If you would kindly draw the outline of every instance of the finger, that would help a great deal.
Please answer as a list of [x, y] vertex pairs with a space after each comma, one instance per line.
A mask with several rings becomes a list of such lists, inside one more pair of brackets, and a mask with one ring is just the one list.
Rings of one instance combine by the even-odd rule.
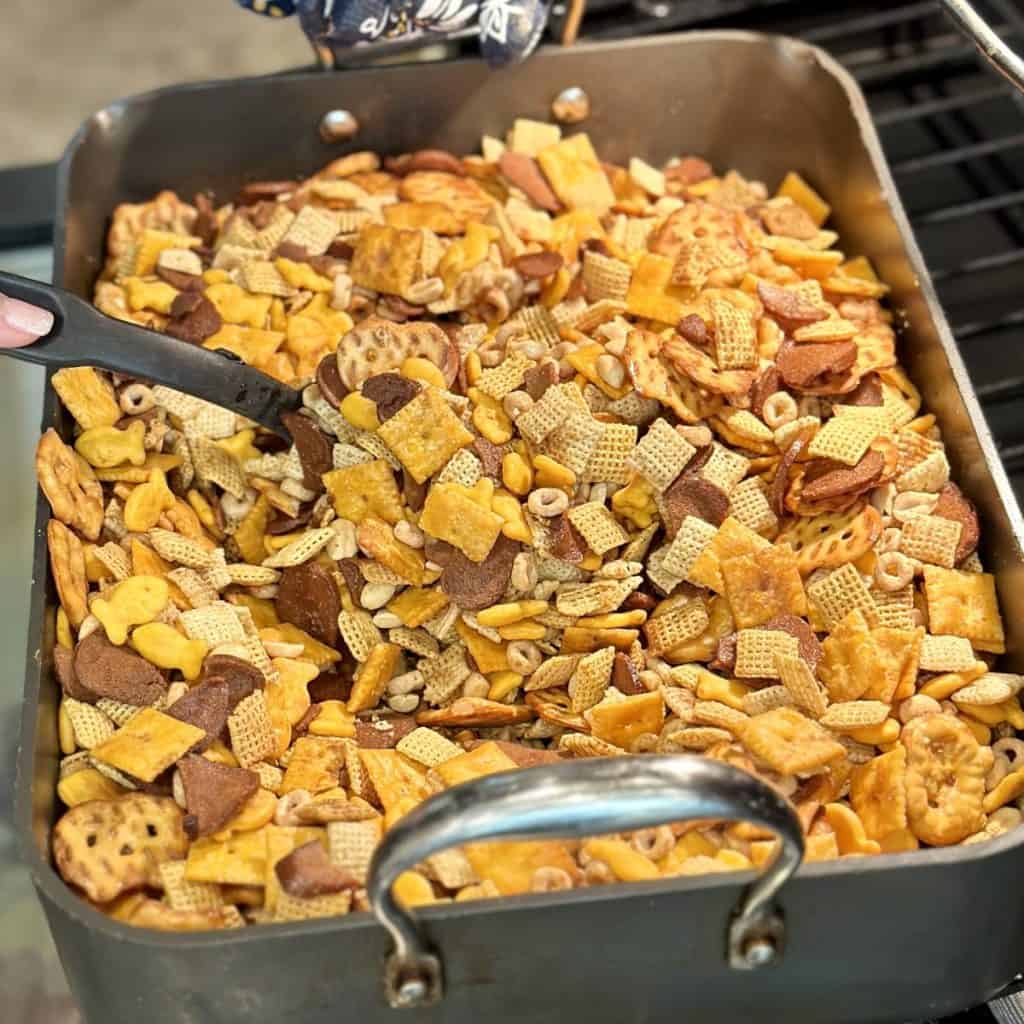
[[19, 300], [0, 295], [0, 348], [20, 347], [29, 344], [51, 331], [54, 321], [53, 314], [46, 310]]

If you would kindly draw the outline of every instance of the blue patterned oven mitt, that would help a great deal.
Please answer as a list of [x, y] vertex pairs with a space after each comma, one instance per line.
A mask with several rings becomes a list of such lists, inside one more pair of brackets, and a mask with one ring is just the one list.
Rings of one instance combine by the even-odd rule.
[[475, 24], [484, 58], [494, 66], [522, 60], [536, 47], [546, 23], [552, 0], [235, 0], [245, 9], [271, 17], [298, 16], [304, 30], [319, 53], [332, 53], [335, 63], [343, 63], [345, 50], [366, 45], [409, 44], [418, 41], [428, 42], [431, 36], [441, 38], [468, 34]]

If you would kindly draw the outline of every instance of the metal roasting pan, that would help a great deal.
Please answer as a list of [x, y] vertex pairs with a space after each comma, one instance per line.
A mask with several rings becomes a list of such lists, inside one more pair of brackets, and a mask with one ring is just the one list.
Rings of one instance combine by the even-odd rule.
[[[771, 898], [800, 856], [790, 814], [763, 787], [683, 758], [583, 762], [522, 777], [492, 777], [435, 798], [390, 833], [376, 859], [369, 889], [382, 925], [370, 914], [231, 932], [168, 934], [131, 928], [103, 917], [66, 888], [49, 863], [48, 840], [55, 817], [57, 687], [51, 669], [55, 600], [45, 549], [46, 503], [38, 503], [16, 815], [24, 850], [74, 993], [90, 1023], [145, 1020], [147, 1024], [225, 1024], [244, 1020], [294, 1024], [389, 1021], [628, 1024], [681, 1019], [714, 1022], [904, 1021], [948, 1014], [994, 996], [1024, 968], [1024, 903], [1016, 883], [1024, 866], [1024, 829], [980, 845], [806, 865]], [[483, 132], [500, 135], [517, 115], [545, 119], [554, 96], [570, 85], [587, 90], [593, 111], [584, 125], [601, 154], [620, 163], [637, 153], [657, 164], [675, 153], [695, 152], [775, 186], [788, 169], [798, 169], [829, 199], [845, 251], [869, 256], [889, 284], [902, 329], [900, 356], [942, 427], [956, 479], [982, 511], [984, 562], [995, 573], [1009, 638], [1008, 669], [1024, 671], [1024, 524], [900, 204], [862, 95], [851, 77], [821, 50], [790, 39], [736, 32], [708, 32], [541, 52], [524, 65], [495, 72], [474, 61], [230, 81], [169, 89], [113, 104], [89, 118], [71, 143], [60, 166], [54, 280], [86, 296], [101, 265], [108, 216], [119, 201], [140, 201], [169, 186], [185, 196], [208, 186], [228, 197], [247, 179], [280, 179], [311, 171], [343, 152], [362, 147], [393, 153], [431, 145], [472, 152]], [[707, 814], [763, 821], [783, 835], [783, 857], [757, 881], [736, 873], [427, 908], [407, 917], [387, 898], [390, 879], [430, 850], [486, 835], [582, 834]], [[362, 130], [352, 142], [329, 146], [317, 131], [325, 112], [344, 109], [356, 114]], [[47, 391], [41, 423], [67, 429], [52, 391]]]

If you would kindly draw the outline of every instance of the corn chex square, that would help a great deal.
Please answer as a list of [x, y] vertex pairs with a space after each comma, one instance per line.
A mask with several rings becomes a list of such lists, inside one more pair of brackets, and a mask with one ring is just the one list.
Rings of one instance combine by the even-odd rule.
[[181, 612], [181, 622], [189, 639], [205, 641], [211, 648], [224, 644], [241, 643], [245, 637], [245, 632], [236, 613], [235, 606], [227, 602], [218, 600], [197, 608]]
[[551, 347], [557, 345], [561, 340], [558, 330], [558, 326], [549, 309], [541, 304], [522, 308], [515, 318], [532, 338], [545, 342]]
[[462, 643], [449, 645], [440, 655], [420, 660], [417, 667], [426, 681], [423, 693], [424, 698], [428, 703], [440, 706], [445, 704], [453, 698], [471, 672], [470, 667], [466, 660], [466, 651]]
[[272, 917], [273, 922], [287, 922], [311, 920], [344, 915], [350, 911], [352, 899], [352, 892], [347, 890], [310, 897], [293, 896], [282, 889], [278, 894]]
[[533, 365], [533, 361], [520, 352], [514, 352], [498, 365], [483, 372], [475, 384], [482, 392], [499, 401], [522, 385], [526, 371]]
[[969, 640], [960, 636], [926, 634], [923, 638], [919, 658], [919, 666], [920, 671], [957, 672], [972, 669], [977, 659]]
[[714, 442], [714, 448], [711, 456], [700, 472], [700, 476], [709, 482], [714, 484], [728, 494], [741, 482], [748, 472], [750, 463], [745, 457], [725, 447], [718, 442]]
[[288, 568], [303, 564], [318, 555], [336, 536], [335, 532], [328, 526], [307, 531], [295, 540], [264, 560], [263, 565], [270, 568]]
[[549, 387], [538, 402], [519, 415], [516, 421], [516, 427], [525, 439], [535, 445], [542, 444], [549, 435], [566, 421], [574, 412], [574, 406], [560, 389]]
[[932, 515], [916, 516], [902, 526], [899, 551], [911, 558], [950, 569], [954, 566], [956, 552], [962, 530], [962, 524], [954, 520]]
[[159, 872], [164, 891], [165, 899], [172, 909], [184, 911], [219, 910], [224, 904], [220, 886], [216, 884], [190, 881], [185, 878], [186, 860], [163, 861], [159, 866]]
[[584, 475], [585, 482], [605, 482], [619, 484], [627, 484], [629, 477], [629, 459], [635, 449], [638, 429], [635, 425], [624, 423], [602, 423], [603, 432], [588, 461]]
[[309, 255], [321, 255], [325, 253], [338, 233], [339, 225], [337, 215], [331, 211], [323, 208], [307, 205], [300, 210], [282, 237], [281, 241], [299, 246], [306, 250]]
[[460, 850], [456, 848], [442, 851], [427, 858], [426, 865], [432, 875], [447, 889], [456, 890], [478, 883], [479, 879], [468, 857]]
[[575, 672], [569, 684], [572, 710], [578, 714], [592, 707], [601, 701], [610, 682], [615, 652], [615, 648], [610, 646], [587, 655], [580, 659]]
[[753, 716], [765, 713], [779, 707], [793, 706], [795, 702], [786, 687], [782, 685], [772, 685], [744, 694], [742, 700], [744, 713]]
[[[596, 449], [604, 430], [604, 425], [592, 417], [588, 412], [574, 412], [546, 438], [545, 449], [550, 456], [568, 468], [578, 477], [582, 477], [592, 454]], [[523, 419], [521, 415], [517, 424]]]
[[853, 467], [859, 462], [880, 432], [879, 425], [858, 417], [834, 416], [825, 423], [808, 446], [808, 452], [811, 456], [832, 459]]
[[919, 491], [936, 494], [949, 479], [950, 467], [944, 451], [935, 451], [916, 465], [899, 475], [894, 482], [898, 492]]
[[737, 678], [779, 678], [779, 672], [776, 662], [778, 656], [799, 657], [799, 642], [797, 638], [780, 630], [754, 629], [740, 629], [737, 635], [736, 662], [734, 672]]
[[338, 616], [338, 624], [342, 639], [356, 661], [363, 662], [368, 658], [371, 652], [383, 639], [379, 629], [372, 621], [372, 617], [368, 612], [361, 610], [352, 611], [342, 610]]
[[424, 727], [418, 727], [400, 740], [396, 745], [396, 749], [402, 754], [428, 767], [433, 767], [464, 753], [463, 749], [434, 730]]
[[72, 725], [77, 746], [84, 750], [90, 750], [112, 737], [116, 731], [114, 721], [96, 706], [65, 697], [61, 705]]
[[776, 653], [775, 657], [777, 673], [782, 685], [794, 703], [816, 719], [820, 718], [828, 706], [827, 694], [814, 675], [806, 661], [801, 656]]
[[648, 642], [649, 651], [653, 654], [660, 654], [700, 635], [707, 628], [709, 621], [708, 614], [702, 599], [679, 603], [663, 613], [648, 619], [643, 626]]
[[276, 740], [266, 701], [264, 690], [256, 689], [239, 703], [228, 718], [228, 727], [232, 751], [239, 764], [243, 767], [250, 767], [273, 756], [276, 749]]
[[718, 528], [704, 520], [693, 516], [686, 516], [680, 526], [660, 566], [660, 571], [680, 579], [686, 579], [694, 564], [718, 533]]
[[687, 441], [662, 417], [653, 422], [637, 446], [630, 460], [632, 466], [659, 492], [663, 491], [674, 481], [696, 452], [695, 448]]
[[361, 883], [365, 883], [370, 862], [380, 837], [380, 823], [375, 819], [360, 821], [350, 821], [330, 822], [327, 826], [328, 848], [329, 859], [334, 864], [350, 871]]
[[606, 256], [594, 250], [589, 250], [584, 253], [582, 275], [586, 295], [590, 302], [597, 302], [601, 300], [612, 300], [618, 302], [624, 302], [628, 293], [633, 271], [629, 263], [612, 257]]
[[857, 569], [851, 563], [846, 563], [826, 576], [808, 585], [806, 591], [808, 598], [821, 615], [822, 619], [830, 630], [850, 612], [858, 608], [870, 623], [877, 622], [877, 609], [871, 594]]
[[743, 525], [759, 534], [765, 534], [774, 530], [778, 524], [778, 519], [768, 501], [765, 491], [765, 486], [759, 477], [752, 477], [741, 482], [729, 492], [730, 514]]
[[287, 298], [296, 294], [297, 289], [286, 281], [272, 261], [267, 260], [252, 260], [243, 264], [241, 268], [242, 283], [246, 290], [253, 293], [270, 295]]
[[875, 700], [854, 700], [831, 704], [820, 718], [821, 724], [831, 729], [844, 730], [863, 728], [881, 725], [889, 715], [891, 709], [888, 703]]
[[451, 482], [458, 483], [466, 487], [473, 487], [483, 474], [482, 462], [469, 448], [461, 448], [448, 462], [435, 479], [440, 483]]
[[714, 327], [714, 343], [716, 362], [721, 370], [752, 368], [757, 365], [757, 351], [756, 334], [753, 317], [748, 311], [740, 309], [731, 303], [716, 299], [711, 301], [711, 308]]
[[556, 599], [556, 609], [563, 614], [577, 616], [608, 614], [616, 610], [621, 604], [642, 582], [641, 576], [634, 576], [623, 580], [600, 579], [568, 589], [559, 593]]
[[607, 552], [628, 542], [629, 536], [610, 511], [600, 502], [593, 501], [571, 508], [567, 513], [570, 521], [585, 539], [590, 550], [602, 556]]
[[909, 630], [914, 628], [914, 589], [912, 583], [897, 591], [891, 592], [872, 591], [876, 606], [877, 617], [880, 625], [891, 628]]

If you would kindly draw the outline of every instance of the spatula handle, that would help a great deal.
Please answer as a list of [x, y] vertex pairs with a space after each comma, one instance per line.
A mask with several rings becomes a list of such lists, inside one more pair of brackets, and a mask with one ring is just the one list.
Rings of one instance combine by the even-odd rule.
[[233, 355], [203, 348], [106, 315], [86, 301], [60, 288], [0, 271], [0, 292], [46, 309], [54, 314], [54, 328], [45, 336], [29, 346], [1, 350], [3, 355], [52, 368], [88, 365], [169, 386], [217, 404], [256, 421], [280, 433], [284, 432], [279, 413], [298, 408], [302, 402], [300, 393], [236, 359]]

